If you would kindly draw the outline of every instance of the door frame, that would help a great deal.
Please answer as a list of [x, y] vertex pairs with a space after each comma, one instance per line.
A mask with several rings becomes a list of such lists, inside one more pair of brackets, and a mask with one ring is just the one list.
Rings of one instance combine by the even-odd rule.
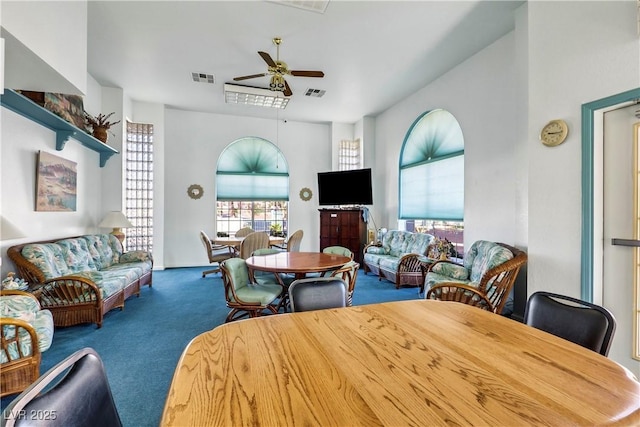
[[[582, 122], [581, 126], [582, 134], [582, 214], [581, 247], [581, 298], [586, 301], [594, 302], [594, 292], [595, 288], [594, 277], [594, 267], [601, 268], [602, 261], [596, 266], [594, 259], [594, 252], [599, 249], [594, 246], [595, 230], [594, 226], [596, 189], [594, 181], [595, 175], [595, 167], [594, 163], [596, 143], [595, 139], [601, 133], [601, 124], [596, 122], [596, 114], [601, 110], [622, 104], [636, 102], [640, 97], [640, 87], [631, 90], [597, 100], [582, 105]], [[600, 132], [597, 136], [595, 131], [596, 123], [600, 126]]]

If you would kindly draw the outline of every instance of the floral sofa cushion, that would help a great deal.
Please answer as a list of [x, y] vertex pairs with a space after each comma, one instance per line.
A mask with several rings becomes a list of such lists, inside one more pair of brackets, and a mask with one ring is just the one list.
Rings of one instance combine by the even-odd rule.
[[[28, 296], [16, 295], [4, 295], [0, 297], [0, 317], [18, 318], [28, 323], [35, 329], [38, 339], [38, 347], [41, 352], [45, 351], [50, 348], [52, 342], [54, 331], [54, 326], [52, 314], [49, 310], [41, 310], [39, 304], [36, 299]], [[20, 350], [23, 355], [27, 356], [31, 354], [31, 338], [28, 332], [22, 328], [17, 328], [12, 324], [2, 324], [4, 336], [8, 341], [16, 335], [16, 328], [21, 336], [21, 341]], [[21, 359], [20, 353], [15, 342], [8, 346], [9, 356], [4, 351], [0, 351], [0, 363], [5, 363], [11, 360]]]

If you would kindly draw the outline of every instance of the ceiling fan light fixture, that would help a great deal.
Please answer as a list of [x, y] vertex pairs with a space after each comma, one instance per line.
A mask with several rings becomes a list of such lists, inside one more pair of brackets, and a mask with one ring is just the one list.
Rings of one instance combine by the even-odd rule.
[[232, 103], [282, 109], [286, 108], [290, 98], [285, 97], [282, 92], [266, 89], [239, 85], [225, 84], [224, 86], [225, 98], [225, 103]]

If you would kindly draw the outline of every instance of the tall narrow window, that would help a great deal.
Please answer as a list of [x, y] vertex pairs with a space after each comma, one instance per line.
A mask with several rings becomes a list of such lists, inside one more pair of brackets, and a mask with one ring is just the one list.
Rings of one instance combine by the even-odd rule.
[[350, 170], [359, 169], [361, 166], [360, 143], [360, 139], [354, 140], [341, 140], [339, 148], [339, 170]]
[[125, 181], [126, 195], [125, 201], [127, 217], [134, 226], [127, 230], [125, 245], [127, 250], [143, 250], [152, 252], [153, 246], [153, 124], [134, 123], [127, 121], [126, 168], [126, 177]]

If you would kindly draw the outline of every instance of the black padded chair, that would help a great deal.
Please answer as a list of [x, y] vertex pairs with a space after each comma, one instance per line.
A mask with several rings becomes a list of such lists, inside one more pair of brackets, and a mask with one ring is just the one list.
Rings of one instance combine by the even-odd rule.
[[606, 356], [608, 355], [612, 339], [615, 331], [616, 323], [615, 319], [611, 312], [601, 306], [574, 298], [549, 292], [540, 291], [532, 294], [527, 301], [524, 317], [524, 323], [575, 343]]
[[320, 277], [318, 278], [300, 279], [295, 281], [290, 285], [289, 290], [290, 305], [292, 312], [296, 312], [345, 307], [347, 304], [347, 284], [342, 278], [336, 277]]
[[28, 426], [69, 427], [73, 426], [112, 427], [122, 426], [112, 395], [103, 364], [98, 354], [91, 348], [84, 348], [71, 355], [49, 370], [14, 399], [4, 411], [1, 425], [6, 427], [19, 426]]

